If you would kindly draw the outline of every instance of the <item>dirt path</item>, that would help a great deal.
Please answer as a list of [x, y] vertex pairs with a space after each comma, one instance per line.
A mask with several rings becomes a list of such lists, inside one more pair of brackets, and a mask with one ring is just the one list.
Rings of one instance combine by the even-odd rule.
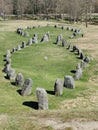
[[46, 126], [50, 126], [55, 130], [98, 130], [98, 121], [81, 121], [80, 119], [80, 122], [78, 118], [78, 120], [73, 120], [69, 122], [62, 122], [58, 120], [59, 121], [55, 120], [50, 119], [52, 120], [46, 119], [48, 120], [43, 119], [39, 120], [39, 123], [38, 124]]

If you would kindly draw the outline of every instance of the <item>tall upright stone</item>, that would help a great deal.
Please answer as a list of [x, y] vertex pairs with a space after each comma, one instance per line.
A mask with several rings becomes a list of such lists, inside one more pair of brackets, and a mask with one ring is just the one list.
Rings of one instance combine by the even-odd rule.
[[85, 59], [85, 56], [83, 52], [81, 52], [80, 55], [80, 59]]
[[48, 36], [49, 42], [50, 40], [50, 34], [49, 30], [46, 34]]
[[15, 85], [18, 86], [22, 86], [24, 82], [24, 78], [22, 74], [20, 73], [18, 73], [15, 80]]
[[13, 69], [11, 68], [7, 73], [7, 78], [11, 80], [15, 80], [16, 76], [16, 74], [15, 69]]
[[36, 36], [34, 36], [33, 40], [32, 38], [32, 43], [36, 43], [37, 45], [38, 41], [38, 40]]
[[16, 48], [13, 48], [11, 52], [12, 53], [16, 52]]
[[32, 45], [32, 41], [33, 41], [31, 37], [28, 41], [27, 45]]
[[75, 84], [74, 80], [72, 76], [65, 76], [64, 79], [64, 87], [73, 89], [74, 87], [75, 89]]
[[29, 33], [28, 32], [24, 32], [24, 37], [29, 37]]
[[48, 98], [46, 90], [41, 88], [37, 88], [36, 91], [36, 93], [38, 101], [38, 108], [43, 110], [47, 110], [48, 108]]
[[16, 50], [18, 51], [22, 50], [21, 49], [20, 45], [17, 45]]
[[46, 34], [42, 37], [41, 42], [49, 42], [49, 38], [47, 34]]
[[63, 93], [63, 81], [60, 79], [56, 79], [54, 87], [54, 92], [56, 96], [62, 95]]
[[6, 60], [6, 64], [11, 64], [11, 58], [9, 56]]
[[89, 63], [90, 62], [90, 58], [91, 57], [87, 56], [84, 58], [84, 62]]
[[56, 41], [57, 46], [59, 44], [61, 40], [61, 36], [59, 35], [58, 34]]
[[84, 69], [87, 67], [87, 63], [83, 60], [81, 62], [81, 68]]
[[26, 42], [24, 40], [22, 43], [22, 47], [20, 48], [26, 48]]
[[23, 85], [21, 93], [22, 96], [30, 95], [32, 92], [32, 86], [33, 82], [31, 78], [27, 78], [29, 79], [26, 79]]
[[62, 41], [62, 47], [65, 47], [66, 45], [66, 40], [64, 38]]
[[80, 68], [76, 70], [76, 72], [73, 77], [75, 80], [79, 80], [81, 78], [82, 74], [82, 69]]
[[10, 64], [6, 64], [3, 70], [3, 72], [8, 73], [11, 69], [11, 64], [9, 63]]
[[11, 57], [11, 53], [10, 50], [7, 50], [6, 53], [6, 58], [9, 57]]

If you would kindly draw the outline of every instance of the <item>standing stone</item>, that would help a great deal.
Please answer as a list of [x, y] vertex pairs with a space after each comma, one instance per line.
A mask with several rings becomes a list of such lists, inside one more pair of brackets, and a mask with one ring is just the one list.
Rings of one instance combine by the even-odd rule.
[[11, 52], [12, 53], [14, 53], [16, 50], [16, 48], [13, 48]]
[[84, 69], [87, 67], [87, 63], [83, 60], [81, 62], [81, 68]]
[[21, 31], [21, 35], [24, 36], [25, 32], [23, 31]]
[[32, 45], [32, 41], [33, 41], [31, 37], [28, 41], [27, 45]]
[[75, 89], [75, 84], [74, 80], [72, 76], [65, 76], [64, 79], [64, 87], [73, 89], [74, 87]]
[[48, 108], [48, 98], [46, 90], [41, 88], [37, 88], [36, 91], [36, 93], [38, 101], [38, 108], [43, 110], [47, 110]]
[[76, 80], [79, 80], [81, 78], [82, 74], [82, 69], [80, 67], [78, 70], [77, 68], [75, 75], [72, 77]]
[[62, 26], [61, 29], [64, 30], [65, 28], [65, 26]]
[[62, 80], [58, 79], [56, 79], [54, 87], [54, 92], [56, 96], [62, 95], [63, 93], [63, 84]]
[[62, 42], [62, 46], [63, 48], [66, 44], [66, 40], [63, 39]]
[[9, 57], [11, 57], [11, 53], [10, 50], [7, 50], [6, 53], [6, 58]]
[[49, 42], [49, 37], [45, 34], [41, 40], [41, 42]]
[[73, 51], [73, 47], [71, 43], [68, 47], [69, 52], [70, 51]]
[[7, 78], [11, 80], [15, 80], [16, 76], [15, 69], [13, 69], [11, 68], [7, 73]]
[[80, 55], [80, 59], [85, 59], [85, 56], [83, 52], [81, 52]]
[[76, 69], [80, 69], [81, 67], [80, 63], [78, 63], [76, 67]]
[[54, 28], [57, 28], [58, 26], [59, 25], [54, 25]]
[[34, 37], [36, 37], [38, 40], [38, 36], [35, 32]]
[[20, 45], [17, 45], [16, 50], [18, 51], [22, 50], [21, 49]]
[[21, 33], [23, 29], [22, 28], [18, 28], [17, 31], [18, 34], [22, 34]]
[[89, 63], [90, 59], [91, 58], [87, 56], [84, 58], [84, 62]]
[[22, 43], [22, 47], [20, 48], [26, 48], [26, 44], [24, 40]]
[[49, 30], [46, 34], [48, 36], [49, 42], [50, 40], [50, 34]]
[[10, 64], [6, 64], [3, 70], [6, 74], [7, 73], [11, 70], [11, 64], [9, 63]]
[[58, 35], [56, 41], [57, 46], [60, 42], [61, 38], [61, 37], [62, 36]]
[[11, 58], [9, 57], [7, 58], [6, 59], [6, 64], [11, 64]]
[[31, 78], [27, 78], [29, 79], [26, 79], [23, 85], [23, 87], [21, 93], [22, 96], [30, 95], [32, 92], [32, 86], [33, 82]]
[[29, 33], [28, 32], [24, 32], [24, 37], [29, 37]]
[[18, 86], [22, 86], [24, 82], [24, 78], [22, 74], [20, 73], [18, 73], [15, 80], [15, 85]]
[[36, 43], [37, 45], [38, 41], [37, 37], [34, 36], [33, 41], [32, 39], [32, 43]]

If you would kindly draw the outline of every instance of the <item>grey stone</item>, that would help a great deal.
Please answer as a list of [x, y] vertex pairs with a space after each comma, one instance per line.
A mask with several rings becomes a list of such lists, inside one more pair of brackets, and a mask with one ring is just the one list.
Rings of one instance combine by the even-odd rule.
[[24, 37], [29, 37], [29, 33], [28, 32], [24, 32]]
[[56, 42], [57, 46], [63, 38], [62, 34], [61, 34], [57, 36]]
[[77, 50], [77, 54], [80, 55], [82, 52], [82, 50], [78, 48]]
[[12, 58], [8, 57], [6, 59], [6, 64], [11, 64], [11, 59]]
[[24, 40], [22, 43], [22, 47], [20, 48], [26, 48], [26, 42]]
[[63, 35], [61, 33], [60, 35], [60, 40], [64, 39], [63, 38]]
[[32, 38], [32, 43], [36, 43], [37, 45], [38, 41], [37, 37], [34, 36], [33, 40]]
[[22, 50], [21, 49], [20, 45], [17, 45], [16, 50], [18, 51]]
[[62, 47], [66, 46], [67, 43], [65, 39], [63, 39], [62, 42]]
[[6, 53], [6, 58], [9, 57], [11, 57], [11, 53], [10, 50], [7, 50]]
[[17, 31], [18, 34], [22, 34], [21, 33], [23, 29], [22, 28], [18, 28]]
[[49, 38], [46, 33], [41, 40], [41, 42], [49, 42]]
[[30, 95], [32, 92], [32, 86], [33, 82], [31, 78], [27, 78], [29, 79], [26, 79], [23, 85], [21, 93], [22, 96]]
[[23, 31], [21, 31], [21, 35], [24, 36], [25, 32]]
[[84, 69], [87, 67], [87, 63], [86, 62], [85, 63], [83, 59], [81, 62], [81, 68]]
[[57, 46], [59, 44], [61, 39], [60, 35], [58, 35], [56, 41]]
[[76, 67], [76, 69], [80, 69], [81, 67], [80, 63], [78, 63]]
[[83, 52], [81, 52], [80, 55], [80, 59], [85, 59], [85, 56]]
[[35, 32], [34, 37], [36, 37], [38, 40], [38, 36]]
[[31, 37], [28, 41], [27, 45], [32, 45], [33, 41]]
[[76, 45], [74, 46], [73, 47], [73, 52], [77, 52], [78, 47]]
[[66, 29], [70, 31], [71, 29], [71, 27], [67, 27]]
[[72, 77], [76, 80], [79, 80], [81, 78], [82, 74], [82, 69], [80, 67], [78, 70], [77, 68], [75, 75]]
[[89, 63], [90, 61], [90, 57], [86, 56], [84, 59], [84, 62]]
[[65, 30], [65, 26], [62, 26], [61, 29], [64, 30]]
[[56, 79], [54, 87], [54, 92], [56, 96], [62, 95], [63, 93], [63, 81], [60, 79]]
[[73, 39], [74, 37], [73, 33], [70, 37], [69, 35], [69, 38]]
[[11, 68], [7, 73], [7, 78], [11, 80], [15, 80], [16, 76], [16, 74], [15, 69], [13, 69]]
[[68, 47], [69, 52], [70, 51], [73, 51], [73, 47], [71, 43]]
[[18, 86], [22, 86], [24, 82], [24, 78], [22, 74], [20, 73], [18, 73], [15, 80], [15, 85]]
[[16, 48], [13, 48], [11, 52], [12, 53], [16, 52]]
[[50, 34], [49, 30], [46, 34], [48, 36], [49, 42], [50, 40]]
[[38, 101], [38, 108], [43, 110], [47, 110], [48, 108], [48, 98], [46, 90], [41, 88], [37, 88], [36, 91], [36, 93]]
[[6, 64], [3, 70], [6, 74], [7, 73], [11, 70], [11, 64], [9, 63], [10, 64]]
[[54, 28], [57, 28], [58, 26], [59, 25], [54, 25]]
[[65, 76], [64, 79], [64, 87], [73, 89], [74, 87], [75, 89], [75, 84], [74, 80], [72, 76]]

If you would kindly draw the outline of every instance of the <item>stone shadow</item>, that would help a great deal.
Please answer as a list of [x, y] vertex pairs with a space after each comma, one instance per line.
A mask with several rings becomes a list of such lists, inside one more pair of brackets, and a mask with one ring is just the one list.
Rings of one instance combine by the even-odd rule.
[[17, 90], [16, 90], [19, 95], [21, 95], [21, 89]]
[[69, 72], [73, 73], [76, 73], [76, 70], [72, 70]]
[[51, 95], [55, 95], [54, 91], [46, 90], [47, 93]]
[[24, 101], [22, 105], [33, 108], [33, 109], [38, 110], [38, 102], [32, 101], [26, 101], [25, 103]]
[[16, 86], [15, 82], [11, 82], [11, 85]]

